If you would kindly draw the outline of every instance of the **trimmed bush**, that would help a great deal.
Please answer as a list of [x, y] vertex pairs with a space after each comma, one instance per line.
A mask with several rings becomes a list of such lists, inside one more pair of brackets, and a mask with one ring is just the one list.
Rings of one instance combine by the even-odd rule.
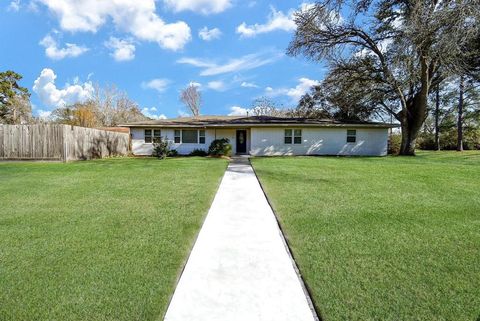
[[168, 153], [167, 157], [177, 157], [179, 155], [177, 150], [169, 150]]
[[232, 147], [227, 138], [224, 138], [220, 139], [213, 140], [209, 148], [208, 153], [209, 155], [214, 156], [230, 156], [232, 151]]
[[193, 151], [189, 153], [189, 156], [195, 156], [204, 157], [208, 155], [206, 151], [202, 149], [194, 149]]

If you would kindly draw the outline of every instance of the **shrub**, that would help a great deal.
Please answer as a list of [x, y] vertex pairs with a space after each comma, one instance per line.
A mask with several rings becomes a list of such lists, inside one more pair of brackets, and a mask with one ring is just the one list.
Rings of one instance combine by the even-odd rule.
[[189, 153], [189, 156], [197, 156], [204, 157], [208, 155], [206, 151], [202, 149], [194, 149], [193, 151]]
[[390, 136], [388, 148], [388, 154], [395, 155], [399, 153], [400, 152], [401, 140], [401, 134], [397, 133], [392, 133]]
[[168, 157], [177, 157], [179, 155], [177, 150], [169, 150], [167, 156]]
[[229, 140], [227, 138], [223, 138], [219, 139], [213, 140], [209, 148], [208, 153], [209, 155], [216, 156], [229, 156], [231, 155], [232, 147], [229, 143]]
[[154, 156], [160, 159], [165, 159], [169, 154], [171, 152], [169, 148], [169, 144], [167, 140], [165, 140], [160, 137], [161, 138], [156, 139], [156, 140], [153, 145], [153, 151], [152, 156]]

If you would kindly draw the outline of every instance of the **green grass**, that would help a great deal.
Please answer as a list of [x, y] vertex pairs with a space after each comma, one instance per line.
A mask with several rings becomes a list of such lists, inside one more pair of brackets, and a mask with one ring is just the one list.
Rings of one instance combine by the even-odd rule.
[[213, 198], [227, 164], [225, 160], [200, 158], [180, 158], [161, 161], [154, 159], [116, 159], [69, 163], [0, 163], [0, 320], [64, 320], [162, 320], [182, 268]]
[[480, 313], [480, 152], [472, 152], [420, 152], [418, 157], [352, 158], [318, 157], [254, 158], [252, 163], [275, 209], [303, 276], [311, 293], [322, 320], [478, 320]]

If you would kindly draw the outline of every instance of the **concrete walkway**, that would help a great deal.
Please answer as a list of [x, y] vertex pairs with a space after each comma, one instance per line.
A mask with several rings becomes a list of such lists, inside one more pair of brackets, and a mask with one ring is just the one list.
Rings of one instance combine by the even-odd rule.
[[312, 311], [285, 245], [273, 213], [265, 197], [248, 159], [240, 159], [232, 162], [228, 167], [187, 263], [166, 314], [165, 321], [296, 321], [312, 321], [317, 319]]

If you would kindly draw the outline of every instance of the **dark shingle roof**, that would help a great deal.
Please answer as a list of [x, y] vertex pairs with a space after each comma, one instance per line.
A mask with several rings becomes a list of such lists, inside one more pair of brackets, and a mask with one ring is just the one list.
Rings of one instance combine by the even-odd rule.
[[345, 121], [326, 119], [294, 118], [281, 117], [263, 116], [198, 116], [194, 117], [186, 117], [135, 122], [119, 125], [125, 127], [248, 127], [301, 126], [324, 127], [334, 127], [338, 126], [343, 127], [349, 126], [372, 127], [384, 127], [382, 128], [396, 127], [396, 125], [386, 123], [355, 121]]

